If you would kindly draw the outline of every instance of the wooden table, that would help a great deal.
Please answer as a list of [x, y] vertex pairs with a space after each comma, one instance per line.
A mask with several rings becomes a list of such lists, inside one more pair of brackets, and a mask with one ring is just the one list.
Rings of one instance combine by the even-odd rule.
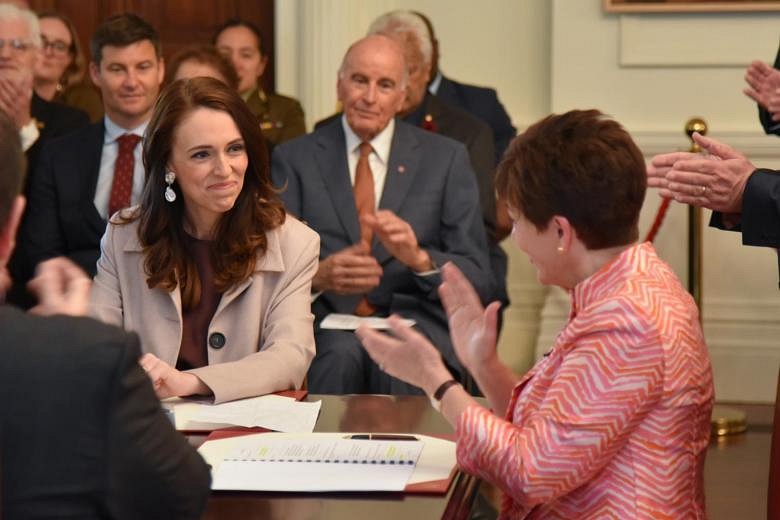
[[[407, 495], [396, 493], [336, 493], [308, 494], [235, 493], [217, 492], [212, 495], [204, 519], [320, 520], [337, 519], [404, 520], [446, 518], [468, 518], [475, 496], [480, 492], [495, 501], [496, 494], [473, 478], [460, 472], [446, 495]], [[713, 520], [748, 520], [765, 518], [773, 406], [732, 404], [748, 413], [749, 432], [722, 439], [712, 439], [705, 464], [705, 487], [708, 519]], [[374, 396], [370, 395], [322, 396], [309, 396], [307, 400], [322, 400], [322, 407], [315, 431], [412, 432], [430, 434], [452, 434], [452, 427], [431, 408], [427, 398], [419, 396]], [[203, 442], [203, 437], [193, 439], [194, 445]]]
[[[477, 479], [459, 472], [446, 495], [426, 495], [394, 493], [329, 493], [307, 494], [297, 493], [213, 492], [204, 519], [322, 520], [335, 519], [405, 520], [447, 518], [457, 519], [468, 518], [472, 503], [477, 493]], [[427, 398], [420, 396], [378, 396], [372, 395], [316, 396], [306, 398], [310, 401], [322, 400], [322, 407], [315, 431], [328, 432], [338, 431], [395, 432], [411, 432], [427, 434], [452, 434], [453, 430], [441, 416], [432, 409]], [[203, 438], [190, 437], [194, 444], [203, 443]]]

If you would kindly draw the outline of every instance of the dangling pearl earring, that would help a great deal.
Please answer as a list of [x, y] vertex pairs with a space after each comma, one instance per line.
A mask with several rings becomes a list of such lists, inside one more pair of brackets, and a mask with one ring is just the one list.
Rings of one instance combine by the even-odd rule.
[[167, 171], [165, 175], [164, 179], [167, 185], [165, 189], [164, 196], [166, 200], [170, 203], [174, 202], [177, 197], [175, 192], [171, 187], [175, 179], [175, 173], [172, 171]]

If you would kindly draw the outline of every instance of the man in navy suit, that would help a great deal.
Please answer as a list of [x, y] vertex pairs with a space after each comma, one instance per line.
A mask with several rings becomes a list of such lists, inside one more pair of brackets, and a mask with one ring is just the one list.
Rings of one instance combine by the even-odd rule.
[[[344, 115], [310, 134], [278, 146], [273, 153], [272, 172], [275, 184], [286, 189], [281, 195], [289, 211], [306, 221], [321, 237], [321, 261], [313, 282], [317, 353], [308, 375], [309, 390], [316, 393], [420, 393], [417, 389], [387, 375], [370, 360], [351, 331], [321, 329], [321, 320], [329, 313], [353, 313], [383, 316], [393, 313], [415, 320], [420, 331], [439, 344], [444, 360], [457, 377], [464, 375], [449, 340], [447, 320], [437, 294], [441, 266], [450, 260], [459, 266], [485, 299], [491, 287], [485, 230], [481, 220], [477, 186], [464, 145], [394, 119], [405, 98], [406, 69], [401, 47], [385, 35], [369, 35], [348, 49], [338, 75], [338, 97], [344, 107]], [[352, 194], [365, 188], [366, 174], [371, 181], [372, 204], [367, 209], [363, 197]]]
[[115, 185], [118, 159], [123, 156], [122, 143], [129, 142], [123, 153], [130, 153], [122, 163], [130, 165], [130, 182], [126, 187], [126, 206], [139, 201], [144, 185], [144, 173], [141, 156], [141, 140], [152, 112], [164, 75], [164, 68], [159, 37], [154, 27], [132, 13], [112, 16], [98, 27], [92, 38], [90, 71], [91, 79], [100, 88], [106, 116], [102, 121], [50, 142], [43, 150], [29, 190], [28, 213], [19, 239], [27, 270], [19, 274], [27, 280], [38, 262], [60, 255], [67, 256], [94, 277], [101, 238], [104, 233], [114, 195], [120, 191]]

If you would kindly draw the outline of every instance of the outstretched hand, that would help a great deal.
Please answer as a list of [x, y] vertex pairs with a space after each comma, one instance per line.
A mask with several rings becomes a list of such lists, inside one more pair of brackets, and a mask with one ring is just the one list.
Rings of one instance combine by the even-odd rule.
[[388, 319], [393, 336], [362, 326], [354, 332], [357, 336], [370, 356], [384, 372], [422, 389], [427, 395], [431, 395], [441, 383], [452, 377], [445, 366], [440, 353], [432, 343], [424, 336], [405, 324], [398, 316], [392, 315]]
[[741, 212], [743, 192], [748, 179], [755, 169], [754, 165], [742, 154], [725, 144], [694, 132], [693, 137], [695, 141], [703, 150], [704, 154], [677, 153], [663, 154], [653, 158], [648, 169], [648, 186], [659, 188], [659, 194], [663, 197], [673, 199], [678, 202], [707, 208], [729, 214], [737, 214]]
[[493, 302], [484, 309], [476, 292], [462, 272], [453, 263], [449, 262], [442, 267], [443, 281], [439, 288], [441, 300], [448, 317], [451, 337], [456, 354], [466, 369], [473, 373], [481, 366], [496, 360], [497, 324], [500, 302]]
[[748, 85], [743, 91], [744, 94], [753, 100], [766, 110], [770, 112], [774, 121], [780, 120], [780, 71], [776, 69], [768, 64], [761, 61], [753, 61], [746, 70], [745, 75], [745, 80]]
[[57, 257], [41, 263], [36, 269], [36, 276], [27, 284], [30, 291], [38, 297], [38, 304], [28, 312], [35, 314], [44, 315], [64, 314], [75, 316], [83, 316], [87, 315], [92, 280], [76, 264], [64, 257]]
[[427, 252], [419, 246], [415, 232], [409, 223], [389, 210], [379, 210], [372, 214], [366, 214], [361, 217], [361, 223], [369, 226], [391, 255], [415, 272], [424, 272], [432, 269], [431, 259]]
[[146, 373], [152, 382], [155, 392], [160, 399], [176, 396], [182, 396], [198, 394], [204, 395], [210, 393], [209, 389], [196, 375], [180, 371], [160, 359], [151, 353], [147, 353], [140, 358], [139, 363]]

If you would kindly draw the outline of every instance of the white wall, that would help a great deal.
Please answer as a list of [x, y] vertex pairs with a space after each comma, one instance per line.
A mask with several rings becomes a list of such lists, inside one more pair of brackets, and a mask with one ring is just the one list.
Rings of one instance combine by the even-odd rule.
[[[691, 116], [701, 116], [710, 124], [710, 135], [736, 145], [759, 164], [780, 167], [780, 141], [761, 135], [754, 105], [742, 95], [744, 67], [754, 58], [772, 61], [776, 48], [780, 13], [735, 14], [620, 15], [603, 13], [601, 0], [416, 0], [285, 0], [277, 3], [277, 79], [279, 91], [301, 98], [309, 126], [334, 110], [336, 69], [347, 46], [362, 35], [377, 15], [395, 8], [411, 8], [427, 13], [435, 25], [442, 49], [442, 69], [456, 79], [495, 87], [519, 130], [548, 113], [594, 107], [612, 115], [630, 131], [647, 156], [689, 146], [681, 129]], [[773, 401], [780, 354], [780, 297], [776, 259], [772, 251], [743, 247], [737, 234], [704, 229], [704, 326], [714, 365], [717, 397], [721, 400]], [[542, 329], [541, 343], [547, 345], [566, 313], [566, 299], [554, 292], [542, 321], [538, 316], [547, 290], [537, 284], [532, 266], [509, 244], [504, 244], [510, 256], [509, 288], [513, 306], [508, 311], [500, 346], [502, 356], [519, 371], [532, 363], [538, 329]], [[660, 253], [685, 280], [686, 210], [674, 204], [655, 243]], [[654, 193], [649, 193], [640, 224], [644, 236], [659, 202]]]

